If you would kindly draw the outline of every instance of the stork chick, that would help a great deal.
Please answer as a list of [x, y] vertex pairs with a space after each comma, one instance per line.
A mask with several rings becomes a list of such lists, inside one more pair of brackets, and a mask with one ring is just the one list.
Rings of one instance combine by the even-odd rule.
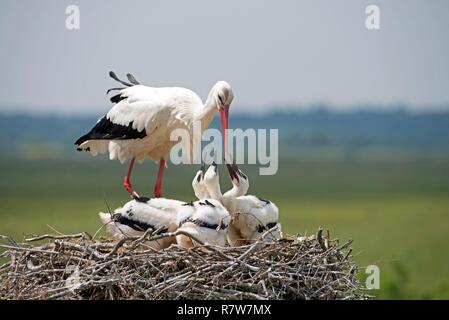
[[[204, 163], [195, 176], [192, 182], [192, 186], [199, 201], [192, 202], [183, 204], [183, 208], [179, 211], [177, 219], [178, 229], [188, 233], [202, 242], [222, 246], [226, 245], [226, 232], [228, 228], [230, 220], [230, 214], [223, 205], [218, 201], [210, 198], [206, 187], [204, 183]], [[179, 246], [186, 248], [194, 247], [198, 244], [192, 239], [185, 235], [178, 235], [176, 239]]]
[[231, 222], [228, 232], [228, 240], [231, 246], [239, 246], [251, 243], [257, 240], [267, 231], [275, 227], [278, 227], [272, 231], [264, 238], [270, 240], [281, 238], [281, 227], [278, 221], [279, 215], [279, 211], [276, 205], [270, 201], [262, 199], [252, 195], [238, 195], [243, 191], [247, 190], [249, 186], [249, 178], [235, 165], [228, 165], [228, 169], [233, 185], [232, 189], [222, 195], [219, 180], [219, 176], [216, 164], [215, 163], [207, 169], [204, 178], [204, 182], [211, 197], [222, 202], [231, 214]]
[[[100, 219], [105, 223], [107, 232], [113, 236], [117, 240], [127, 237], [141, 236], [149, 229], [160, 231], [157, 233], [175, 232], [177, 228], [176, 220], [178, 211], [182, 208], [183, 202], [176, 200], [161, 198], [154, 198], [152, 199], [141, 197], [128, 202], [122, 207], [115, 210], [114, 214], [99, 212]], [[176, 241], [175, 237], [167, 237], [152, 241], [147, 241], [146, 244], [157, 250], [163, 249], [168, 247]]]

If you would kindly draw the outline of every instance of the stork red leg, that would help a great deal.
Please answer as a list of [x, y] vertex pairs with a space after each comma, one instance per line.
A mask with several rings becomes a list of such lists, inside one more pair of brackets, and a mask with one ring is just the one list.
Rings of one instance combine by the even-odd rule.
[[165, 160], [166, 159], [162, 158], [160, 160], [156, 183], [154, 187], [154, 195], [156, 198], [160, 198], [162, 195], [162, 181], [163, 173], [165, 166]]
[[134, 191], [132, 186], [131, 183], [130, 178], [133, 167], [134, 166], [135, 158], [132, 158], [129, 166], [127, 174], [124, 179], [123, 181], [123, 185], [126, 190], [130, 193], [131, 197], [135, 198], [139, 198], [139, 195]]

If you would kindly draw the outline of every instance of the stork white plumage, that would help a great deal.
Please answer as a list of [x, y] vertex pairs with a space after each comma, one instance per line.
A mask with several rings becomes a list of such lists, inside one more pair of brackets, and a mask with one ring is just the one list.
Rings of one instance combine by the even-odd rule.
[[[230, 214], [220, 201], [213, 199], [206, 199], [184, 204], [184, 208], [179, 211], [177, 221], [178, 229], [186, 232], [204, 243], [220, 246], [225, 246], [226, 242], [226, 236], [230, 221]], [[193, 239], [185, 235], [177, 235], [176, 238], [177, 242], [180, 247], [187, 248], [193, 247], [197, 245]]]
[[109, 152], [110, 160], [117, 159], [123, 163], [130, 159], [128, 172], [124, 179], [123, 184], [126, 190], [134, 197], [138, 197], [131, 184], [130, 177], [135, 160], [142, 163], [146, 156], [160, 164], [154, 191], [155, 197], [162, 197], [162, 179], [165, 162], [171, 148], [180, 141], [170, 141], [170, 134], [176, 129], [184, 129], [189, 132], [191, 139], [191, 151], [188, 155], [191, 159], [197, 144], [201, 141], [193, 133], [193, 125], [196, 120], [201, 124], [201, 133], [209, 126], [217, 109], [220, 113], [224, 143], [227, 150], [227, 142], [226, 129], [228, 129], [228, 114], [230, 105], [233, 99], [233, 93], [229, 84], [224, 81], [217, 82], [212, 88], [204, 104], [199, 96], [189, 89], [177, 87], [149, 87], [139, 84], [132, 75], [128, 74], [129, 83], [118, 79], [114, 73], [110, 71], [110, 76], [126, 86], [126, 88], [115, 88], [108, 90], [120, 90], [118, 94], [112, 97], [110, 101], [115, 104], [106, 115], [99, 119], [96, 125], [85, 135], [79, 138], [75, 143], [79, 150], [85, 150], [90, 151], [92, 155]]
[[202, 200], [207, 198], [211, 198], [204, 183], [205, 164], [203, 162], [200, 169], [201, 170], [198, 170], [193, 180], [192, 181], [192, 187], [194, 191], [194, 193], [198, 200]]
[[[146, 230], [151, 229], [155, 231], [160, 230], [159, 232], [175, 232], [177, 228], [177, 213], [182, 208], [183, 202], [176, 200], [161, 198], [156, 198], [150, 199], [142, 197], [131, 200], [122, 207], [115, 210], [114, 214], [99, 212], [100, 218], [105, 225], [107, 230], [114, 238], [118, 240], [124, 237], [137, 236], [142, 236]], [[156, 241], [148, 241], [146, 244], [157, 250], [166, 248], [177, 241], [174, 237], [167, 237]]]
[[220, 188], [218, 171], [216, 165], [210, 166], [204, 176], [204, 181], [209, 193], [213, 199], [220, 200], [231, 215], [231, 222], [228, 231], [228, 240], [231, 246], [238, 246], [251, 243], [260, 238], [263, 233], [275, 227], [278, 227], [273, 230], [267, 235], [266, 239], [277, 239], [281, 237], [281, 227], [278, 221], [279, 215], [279, 211], [276, 205], [270, 201], [262, 199], [252, 195], [240, 195], [247, 192], [249, 185], [249, 180], [247, 176], [235, 165], [228, 165], [228, 170], [234, 187], [223, 195]]

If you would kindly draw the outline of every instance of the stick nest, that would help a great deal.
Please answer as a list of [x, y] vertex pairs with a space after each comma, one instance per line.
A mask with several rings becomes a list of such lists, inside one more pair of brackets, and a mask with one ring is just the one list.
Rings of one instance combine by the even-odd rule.
[[0, 299], [278, 299], [362, 299], [366, 297], [356, 276], [358, 268], [351, 259], [350, 241], [340, 245], [338, 241], [324, 237], [321, 229], [311, 237], [287, 237], [274, 242], [268, 242], [262, 239], [253, 244], [240, 247], [217, 247], [206, 244], [188, 250], [175, 246], [159, 251], [146, 246], [145, 241], [166, 236], [173, 236], [173, 233], [154, 236], [149, 232], [138, 238], [131, 238], [116, 242], [104, 239], [94, 240], [87, 234], [63, 235], [45, 235], [28, 239], [20, 245], [8, 237], [0, 236], [10, 244], [1, 244], [0, 248], [7, 249], [0, 256], [9, 261], [0, 266]]

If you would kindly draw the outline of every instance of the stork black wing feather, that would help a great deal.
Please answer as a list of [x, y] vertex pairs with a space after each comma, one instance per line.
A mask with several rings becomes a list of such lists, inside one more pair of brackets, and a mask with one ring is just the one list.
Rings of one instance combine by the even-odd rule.
[[127, 126], [114, 123], [108, 119], [104, 116], [91, 130], [90, 132], [83, 136], [78, 139], [74, 144], [80, 146], [84, 142], [88, 140], [118, 140], [141, 139], [146, 137], [146, 130], [140, 131], [132, 127], [133, 122], [129, 123]]
[[107, 90], [106, 94], [110, 94], [108, 93], [115, 90], [122, 90], [126, 88], [124, 87], [114, 87], [116, 88], [111, 88]]
[[132, 74], [129, 73], [126, 75], [130, 83], [135, 84], [133, 85], [138, 85], [140, 84], [135, 78]]
[[110, 98], [110, 101], [113, 103], [117, 103], [125, 99], [126, 99], [126, 97], [121, 95], [121, 93], [116, 95], [115, 95]]
[[120, 83], [124, 85], [130, 87], [134, 85], [132, 84], [131, 84], [122, 80], [119, 79], [116, 74], [112, 71], [110, 71], [109, 74], [110, 77]]

